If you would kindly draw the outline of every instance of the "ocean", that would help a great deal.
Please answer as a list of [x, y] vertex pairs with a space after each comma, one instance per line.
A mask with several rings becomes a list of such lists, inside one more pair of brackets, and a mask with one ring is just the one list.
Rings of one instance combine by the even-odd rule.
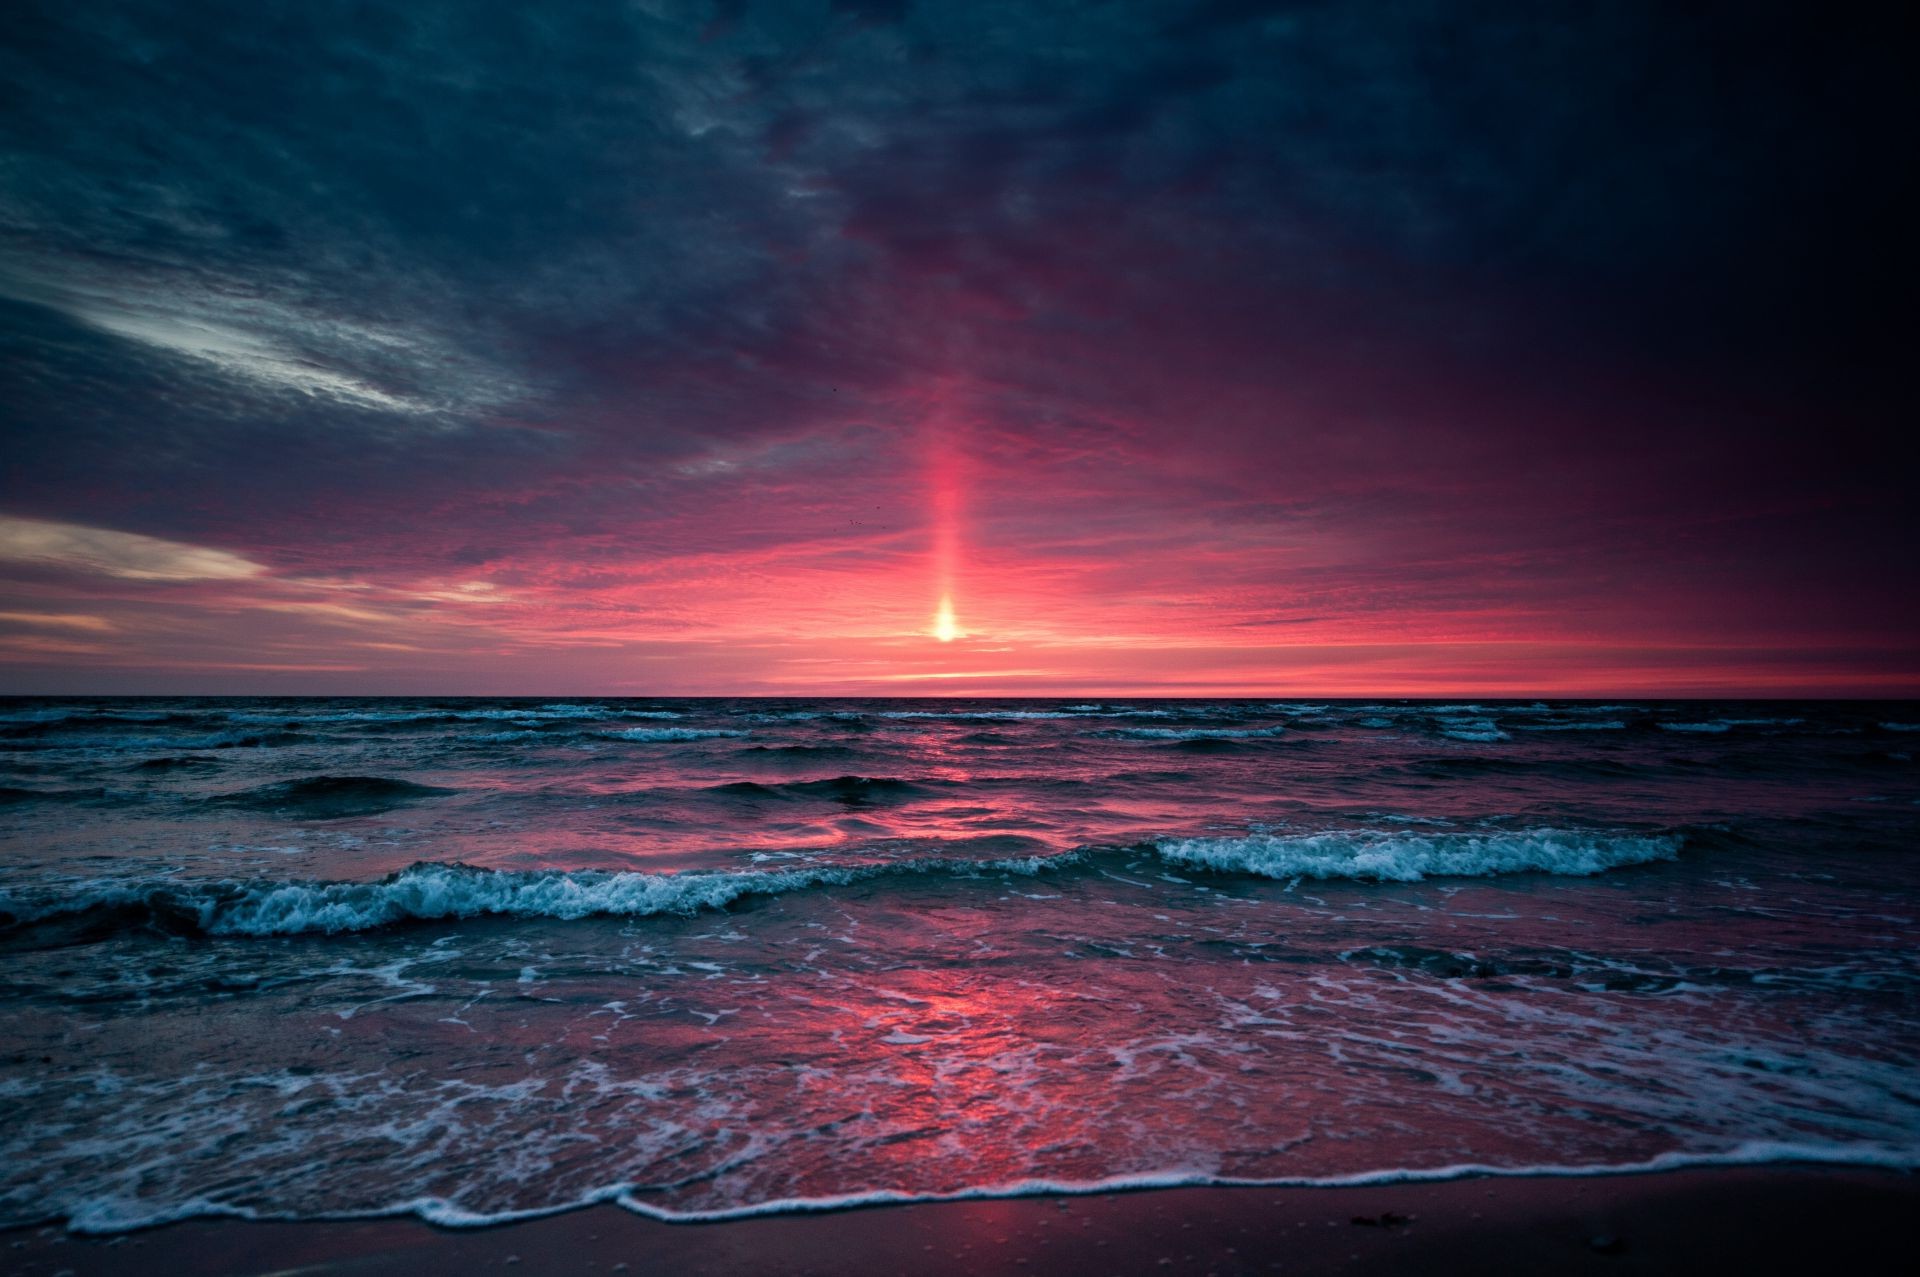
[[1920, 1166], [1920, 706], [1910, 703], [899, 700], [49, 699], [0, 700], [0, 1221], [117, 1230], [202, 1214], [294, 1219], [404, 1213], [468, 1225], [611, 1201], [660, 1218], [696, 1219], [880, 1201], [1182, 1183], [1315, 1183], [1795, 1160]]

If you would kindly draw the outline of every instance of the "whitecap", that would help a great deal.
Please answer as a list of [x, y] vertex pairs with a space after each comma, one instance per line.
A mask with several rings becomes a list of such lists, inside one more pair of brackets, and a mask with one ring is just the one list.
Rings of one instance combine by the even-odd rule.
[[1486, 876], [1527, 871], [1586, 876], [1616, 868], [1675, 859], [1683, 842], [1677, 835], [1648, 836], [1546, 828], [1506, 832], [1415, 834], [1394, 831], [1354, 830], [1296, 834], [1259, 834], [1233, 838], [1201, 838], [1161, 841], [1155, 845], [1160, 856], [1176, 864], [1283, 879], [1296, 878], [1414, 881], [1433, 876]]
[[639, 917], [720, 909], [746, 896], [779, 894], [894, 875], [926, 874], [962, 877], [994, 872], [1034, 875], [1079, 859], [1077, 852], [986, 860], [934, 857], [873, 865], [821, 866], [775, 871], [497, 871], [458, 863], [420, 862], [378, 881], [225, 880], [193, 882], [170, 880], [111, 880], [66, 886], [56, 894], [32, 901], [0, 890], [0, 912], [18, 922], [32, 922], [104, 908], [144, 907], [189, 922], [205, 934], [261, 936], [366, 931], [405, 922], [504, 916], [572, 921], [600, 915]]
[[1284, 735], [1285, 729], [1282, 725], [1263, 728], [1166, 728], [1148, 727], [1120, 729], [1117, 734], [1135, 739], [1174, 740], [1186, 741], [1216, 739], [1268, 738]]

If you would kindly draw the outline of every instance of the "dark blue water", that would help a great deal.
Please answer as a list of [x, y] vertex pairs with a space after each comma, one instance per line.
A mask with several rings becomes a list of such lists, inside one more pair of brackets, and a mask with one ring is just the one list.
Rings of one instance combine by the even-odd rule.
[[443, 1221], [483, 1220], [607, 1199], [672, 1217], [884, 1198], [1147, 1182], [1284, 1181], [1792, 1159], [1920, 1165], [1919, 708], [1912, 704], [898, 701], [12, 700], [0, 715], [0, 1223], [59, 1218], [106, 1229], [207, 1212], [296, 1217], [413, 1210]]

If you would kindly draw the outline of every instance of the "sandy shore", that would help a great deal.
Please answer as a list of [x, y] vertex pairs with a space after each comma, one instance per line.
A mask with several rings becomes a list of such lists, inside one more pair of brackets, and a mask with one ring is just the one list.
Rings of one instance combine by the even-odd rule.
[[484, 1230], [442, 1230], [408, 1219], [334, 1223], [189, 1222], [111, 1238], [77, 1236], [51, 1226], [0, 1233], [2, 1271], [32, 1277], [102, 1274], [435, 1274], [483, 1270], [523, 1277], [541, 1273], [879, 1274], [1376, 1273], [1760, 1273], [1905, 1271], [1913, 1248], [1911, 1221], [1920, 1215], [1920, 1176], [1865, 1170], [1796, 1167], [1708, 1170], [1596, 1178], [1473, 1179], [1436, 1184], [1322, 1189], [1205, 1188], [913, 1205], [707, 1224], [666, 1225], [607, 1206]]

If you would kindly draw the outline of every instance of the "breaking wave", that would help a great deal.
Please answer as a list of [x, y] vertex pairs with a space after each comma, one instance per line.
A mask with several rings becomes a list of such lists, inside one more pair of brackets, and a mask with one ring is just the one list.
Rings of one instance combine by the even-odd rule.
[[632, 728], [602, 733], [605, 737], [642, 742], [680, 742], [719, 738], [737, 738], [749, 736], [749, 731], [738, 729], [704, 729], [669, 727], [656, 728]]
[[1286, 732], [1281, 725], [1261, 728], [1170, 728], [1148, 727], [1119, 729], [1116, 734], [1135, 739], [1184, 741], [1229, 740], [1278, 737]]
[[258, 936], [365, 931], [406, 922], [504, 916], [572, 921], [599, 915], [639, 917], [720, 909], [750, 895], [773, 895], [900, 874], [974, 875], [984, 871], [1035, 874], [1072, 855], [985, 861], [926, 859], [876, 865], [820, 866], [770, 871], [498, 871], [459, 863], [421, 862], [373, 882], [236, 881], [104, 883], [37, 902], [0, 898], [0, 924], [20, 925], [99, 911], [126, 913], [128, 921], [209, 935]]
[[1380, 830], [1177, 840], [1156, 845], [1161, 856], [1174, 863], [1217, 871], [1246, 873], [1265, 877], [1410, 881], [1437, 876], [1475, 877], [1524, 872], [1587, 876], [1613, 869], [1676, 858], [1684, 840], [1678, 835], [1639, 836], [1536, 828], [1520, 832], [1412, 834]]
[[778, 870], [693, 870], [671, 873], [595, 870], [500, 871], [457, 863], [423, 862], [371, 882], [263, 880], [97, 882], [34, 900], [0, 895], [0, 927], [17, 927], [85, 914], [112, 913], [123, 923], [218, 936], [261, 936], [365, 931], [403, 923], [502, 916], [572, 921], [595, 916], [641, 917], [722, 909], [746, 897], [777, 895], [893, 877], [973, 878], [993, 873], [1032, 876], [1087, 863], [1093, 857], [1152, 855], [1176, 867], [1281, 879], [1302, 877], [1367, 881], [1411, 881], [1433, 876], [1483, 876], [1531, 871], [1580, 876], [1676, 858], [1683, 841], [1680, 835], [1626, 835], [1542, 828], [1508, 833], [1412, 834], [1366, 830], [1163, 841], [1129, 848], [1094, 848], [989, 860], [931, 857], [852, 865], [811, 865]]

